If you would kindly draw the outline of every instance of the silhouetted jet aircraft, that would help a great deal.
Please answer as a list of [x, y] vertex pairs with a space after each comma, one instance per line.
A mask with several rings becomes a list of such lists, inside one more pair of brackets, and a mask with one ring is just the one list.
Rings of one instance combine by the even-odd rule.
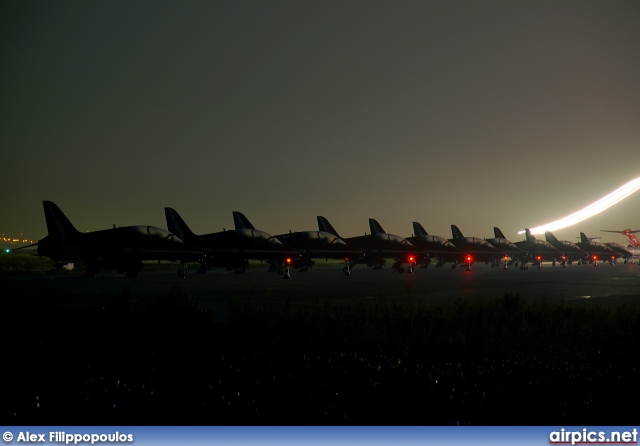
[[125, 272], [127, 277], [136, 277], [143, 268], [142, 260], [164, 260], [181, 261], [183, 264], [177, 274], [183, 278], [185, 262], [200, 260], [203, 256], [202, 252], [186, 244], [173, 234], [163, 229], [151, 226], [127, 226], [84, 233], [78, 231], [71, 223], [57, 205], [50, 201], [43, 201], [44, 212], [48, 231], [48, 235], [31, 246], [38, 246], [37, 251], [39, 255], [51, 258], [57, 267], [82, 261], [87, 265], [83, 277], [94, 277], [99, 270], [115, 270], [120, 273]]
[[417, 222], [412, 222], [414, 235], [406, 238], [409, 242], [421, 251], [427, 253], [416, 261], [420, 264], [422, 268], [428, 267], [432, 258], [437, 260], [436, 266], [441, 267], [446, 262], [453, 262], [454, 264], [464, 262], [464, 252], [455, 246], [445, 238], [428, 234], [421, 224]]
[[510, 257], [515, 264], [516, 268], [518, 265], [517, 261], [521, 262], [525, 260], [526, 253], [512, 242], [507, 239], [502, 232], [498, 227], [494, 227], [494, 238], [486, 239], [490, 244], [505, 254], [505, 258], [503, 259], [505, 262], [505, 269], [507, 264], [507, 257]]
[[396, 261], [393, 266], [394, 270], [401, 273], [404, 272], [403, 263], [408, 263], [408, 273], [413, 273], [415, 263], [419, 250], [404, 238], [397, 235], [386, 233], [382, 228], [377, 221], [371, 218], [369, 220], [371, 234], [346, 238], [342, 238], [325, 217], [317, 216], [318, 223], [320, 231], [328, 232], [343, 239], [347, 244], [356, 248], [364, 253], [363, 257], [350, 262], [352, 266], [358, 263], [362, 263], [371, 266], [375, 269], [381, 269], [386, 262], [385, 258], [392, 258]]
[[345, 259], [346, 265], [343, 269], [344, 275], [350, 275], [350, 267], [352, 262], [364, 256], [363, 252], [346, 244], [340, 237], [325, 231], [302, 231], [298, 232], [291, 232], [287, 234], [276, 235], [276, 238], [285, 245], [298, 250], [300, 257], [292, 266], [302, 272], [306, 272], [315, 263], [313, 259]]
[[[487, 263], [492, 262], [499, 262], [504, 255], [501, 251], [482, 238], [470, 237], [465, 237], [456, 225], [451, 225], [452, 233], [452, 238], [448, 240], [455, 246], [460, 249], [465, 253], [464, 261], [467, 265], [467, 270], [470, 270], [470, 266], [476, 261], [479, 261]], [[454, 269], [457, 265], [453, 265]]]
[[579, 265], [588, 260], [589, 254], [583, 250], [577, 245], [569, 241], [560, 241], [549, 231], [545, 231], [545, 240], [550, 243], [555, 248], [562, 252], [562, 265], [566, 266], [567, 263], [571, 264], [575, 259]]
[[528, 228], [525, 231], [525, 240], [523, 241], [514, 242], [515, 245], [527, 253], [526, 259], [521, 266], [521, 268], [527, 269], [526, 262], [529, 261], [533, 261], [540, 269], [543, 261], [549, 261], [554, 262], [557, 260], [562, 258], [563, 253], [557, 249], [545, 240], [536, 239]]
[[[203, 274], [211, 267], [221, 267], [240, 273], [244, 273], [250, 259], [267, 261], [275, 267], [281, 274], [298, 256], [298, 252], [291, 248], [284, 245], [274, 237], [266, 232], [255, 229], [244, 215], [239, 212], [233, 212], [234, 221], [241, 229], [198, 235], [194, 234], [176, 211], [169, 207], [164, 207], [168, 229], [185, 242], [202, 250], [206, 255], [206, 261], [201, 263], [198, 273]], [[289, 278], [288, 271], [285, 277]]]
[[582, 232], [580, 232], [580, 242], [576, 243], [581, 249], [589, 254], [590, 261], [597, 267], [597, 260], [609, 261], [612, 266], [614, 264], [616, 259], [621, 257], [623, 255], [602, 243], [596, 242], [589, 238]]
[[604, 244], [607, 246], [620, 254], [624, 260], [625, 265], [626, 264], [628, 260], [632, 259], [634, 255], [634, 254], [631, 250], [631, 248], [626, 248], [623, 246], [617, 243], [613, 242], [605, 242]]

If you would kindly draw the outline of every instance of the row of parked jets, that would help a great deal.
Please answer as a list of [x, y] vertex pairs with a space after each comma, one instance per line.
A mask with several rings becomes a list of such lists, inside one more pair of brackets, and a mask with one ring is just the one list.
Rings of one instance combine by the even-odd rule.
[[[393, 272], [412, 273], [416, 267], [442, 266], [448, 262], [455, 268], [465, 265], [468, 271], [473, 263], [482, 262], [497, 266], [510, 264], [525, 269], [531, 264], [540, 268], [545, 260], [565, 266], [574, 262], [597, 265], [599, 261], [607, 261], [612, 265], [620, 258], [626, 262], [635, 254], [618, 243], [599, 243], [581, 233], [581, 242], [559, 241], [551, 232], [545, 232], [545, 240], [537, 239], [527, 229], [525, 240], [516, 242], [508, 241], [498, 227], [494, 227], [494, 238], [465, 237], [456, 225], [451, 225], [452, 238], [448, 239], [428, 234], [420, 223], [413, 222], [413, 235], [406, 238], [385, 232], [376, 219], [369, 219], [370, 235], [342, 238], [325, 217], [317, 216], [318, 230], [294, 232], [273, 236], [255, 228], [241, 212], [233, 211], [235, 229], [199, 235], [194, 233], [176, 211], [168, 206], [164, 209], [168, 230], [152, 226], [128, 226], [83, 233], [77, 230], [57, 205], [50, 201], [43, 201], [44, 211], [48, 234], [37, 243], [17, 248], [21, 249], [37, 246], [38, 255], [51, 258], [57, 267], [82, 261], [86, 264], [84, 276], [93, 277], [101, 270], [115, 270], [133, 278], [141, 272], [144, 260], [158, 260], [181, 261], [177, 276], [184, 279], [186, 263], [199, 263], [197, 273], [204, 274], [211, 268], [220, 267], [242, 273], [246, 270], [249, 260], [260, 260], [269, 264], [269, 269], [290, 278], [290, 269], [307, 271], [317, 259], [341, 259], [345, 261], [344, 274], [349, 275], [354, 264], [363, 264], [380, 270], [386, 263], [386, 259], [393, 259]], [[628, 236], [632, 243], [637, 231], [607, 231], [620, 232]]]

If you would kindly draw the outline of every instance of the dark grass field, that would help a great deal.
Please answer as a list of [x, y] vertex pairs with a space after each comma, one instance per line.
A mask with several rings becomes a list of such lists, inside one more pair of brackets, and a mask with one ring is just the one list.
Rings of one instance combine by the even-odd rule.
[[638, 421], [640, 310], [630, 307], [607, 309], [528, 301], [509, 293], [490, 301], [457, 301], [448, 305], [421, 307], [410, 303], [365, 305], [356, 303], [335, 307], [325, 303], [302, 311], [285, 302], [248, 303], [233, 299], [222, 320], [178, 287], [142, 306], [125, 292], [91, 307], [70, 308], [55, 287], [31, 298], [13, 299], [11, 295], [2, 295], [0, 306], [3, 322], [0, 331], [4, 364], [0, 388], [0, 423], [6, 425], [454, 425], [633, 425]]

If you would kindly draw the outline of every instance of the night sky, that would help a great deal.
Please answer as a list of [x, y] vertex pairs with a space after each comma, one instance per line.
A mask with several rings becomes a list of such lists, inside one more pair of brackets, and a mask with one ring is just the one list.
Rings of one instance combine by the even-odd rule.
[[[522, 239], [516, 231], [565, 217], [640, 175], [640, 3], [636, 1], [381, 1], [373, 0], [307, 1], [57, 1], [3, 1], [0, 17], [0, 152], [3, 166], [0, 182], [0, 232], [11, 235], [21, 232], [35, 240], [47, 234], [41, 200], [55, 201], [81, 232], [137, 224], [165, 227], [163, 207], [175, 208], [196, 233], [210, 233], [233, 227], [232, 211], [242, 211], [256, 227], [272, 234], [317, 229], [316, 215], [323, 215], [346, 237], [369, 233], [368, 218], [376, 218], [387, 232], [409, 237], [413, 221], [420, 221], [430, 234], [451, 237], [450, 224], [456, 224], [467, 236], [492, 237], [496, 225], [513, 241]], [[640, 191], [600, 215], [572, 227], [554, 232], [558, 238], [575, 241], [580, 232], [625, 244], [626, 238], [599, 229], [640, 229]]]

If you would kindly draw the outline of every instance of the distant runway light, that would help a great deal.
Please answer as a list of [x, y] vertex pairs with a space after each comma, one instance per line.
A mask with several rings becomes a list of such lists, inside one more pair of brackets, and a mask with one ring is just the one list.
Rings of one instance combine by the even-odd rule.
[[[532, 234], [544, 234], [545, 231], [552, 231], [574, 225], [595, 215], [605, 210], [624, 199], [635, 192], [640, 189], [640, 177], [629, 182], [602, 198], [580, 210], [569, 215], [559, 220], [540, 226], [530, 229]], [[526, 231], [522, 230], [517, 233], [522, 234]]]

